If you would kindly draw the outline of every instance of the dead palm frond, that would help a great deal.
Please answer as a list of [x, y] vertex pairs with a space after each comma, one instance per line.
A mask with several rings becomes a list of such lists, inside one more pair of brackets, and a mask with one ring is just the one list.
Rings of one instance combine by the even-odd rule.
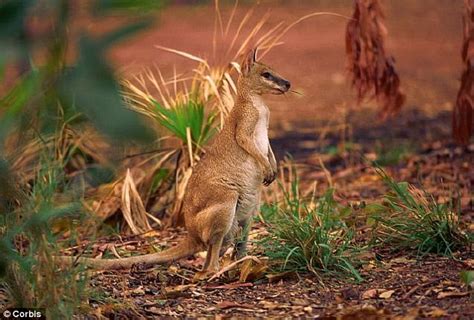
[[161, 221], [153, 216], [147, 212], [145, 208], [141, 197], [137, 190], [135, 183], [131, 174], [130, 169], [128, 169], [123, 183], [122, 192], [122, 213], [129, 227], [133, 234], [140, 234], [151, 230], [152, 229], [148, 219], [151, 219], [156, 222], [160, 227]]
[[371, 99], [375, 98], [380, 105], [381, 109], [380, 116], [384, 119], [397, 113], [405, 102], [405, 96], [400, 89], [400, 80], [395, 68], [395, 61], [393, 57], [387, 55], [385, 50], [384, 39], [387, 33], [386, 29], [383, 23], [384, 18], [381, 6], [379, 0], [356, 0], [353, 15], [353, 19], [348, 22], [346, 32], [346, 51], [348, 63], [348, 69], [352, 77], [352, 85], [356, 90], [359, 103], [366, 99]]
[[454, 139], [459, 143], [464, 145], [468, 144], [473, 131], [473, 123], [474, 119], [473, 115], [474, 105], [474, 66], [472, 62], [474, 58], [474, 53], [473, 49], [474, 43], [474, 1], [470, 0], [465, 0], [465, 11], [463, 19], [464, 33], [462, 52], [462, 57], [464, 65], [464, 68], [461, 79], [461, 84], [453, 111], [452, 119], [453, 135]]

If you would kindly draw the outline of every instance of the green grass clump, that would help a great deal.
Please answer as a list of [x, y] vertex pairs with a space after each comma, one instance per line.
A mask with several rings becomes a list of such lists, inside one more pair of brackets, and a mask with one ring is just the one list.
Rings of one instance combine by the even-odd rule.
[[377, 163], [381, 166], [386, 166], [399, 165], [403, 161], [407, 159], [409, 155], [413, 152], [413, 147], [406, 143], [399, 143], [394, 145], [392, 144], [387, 144], [379, 143], [376, 145]]
[[382, 204], [372, 204], [366, 207], [374, 224], [374, 233], [376, 242], [389, 245], [398, 250], [415, 250], [419, 256], [430, 253], [452, 256], [453, 252], [466, 248], [472, 243], [473, 237], [460, 229], [459, 214], [455, 212], [453, 204], [440, 204], [429, 194], [405, 182], [396, 183], [381, 167], [375, 166], [376, 170], [390, 190], [384, 197]]
[[266, 220], [269, 236], [262, 240], [261, 244], [267, 256], [277, 264], [281, 270], [304, 271], [309, 271], [319, 275], [320, 272], [332, 275], [343, 275], [352, 277], [358, 281], [363, 281], [356, 268], [359, 263], [357, 256], [361, 249], [354, 245], [353, 230], [343, 221], [351, 212], [350, 208], [338, 204], [334, 199], [332, 189], [328, 190], [321, 198], [317, 199], [313, 196], [306, 198], [299, 196], [299, 183], [297, 179], [291, 183], [291, 190], [285, 191], [281, 183], [280, 187], [284, 195], [283, 203], [274, 203], [263, 207], [263, 214]]

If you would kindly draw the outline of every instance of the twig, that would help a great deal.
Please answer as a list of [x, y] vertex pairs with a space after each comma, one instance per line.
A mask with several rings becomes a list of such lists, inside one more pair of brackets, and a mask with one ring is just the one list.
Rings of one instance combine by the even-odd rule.
[[290, 90], [290, 92], [298, 95], [303, 96], [303, 94], [295, 90]]
[[320, 156], [318, 159], [321, 167], [324, 173], [325, 174], [330, 187], [333, 188], [333, 184], [330, 172], [328, 171], [323, 162]]
[[428, 286], [443, 279], [443, 277], [438, 277], [440, 278], [437, 278], [428, 282], [418, 285], [415, 286], [406, 293], [402, 298], [402, 300], [406, 299], [409, 297], [420, 288]]
[[208, 281], [211, 281], [219, 277], [226, 272], [230, 271], [231, 270], [237, 265], [242, 262], [248, 260], [252, 260], [257, 263], [261, 263], [261, 262], [257, 257], [253, 256], [246, 256], [234, 262], [223, 268], [212, 276]]
[[123, 259], [122, 258], [118, 253], [116, 250], [115, 245], [113, 244], [109, 244], [111, 245], [108, 245], [109, 250], [119, 259]]

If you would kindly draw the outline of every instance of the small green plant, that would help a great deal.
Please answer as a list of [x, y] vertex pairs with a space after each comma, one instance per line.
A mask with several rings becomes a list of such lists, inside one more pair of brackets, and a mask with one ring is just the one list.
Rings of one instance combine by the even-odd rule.
[[433, 253], [451, 256], [454, 251], [467, 247], [473, 238], [461, 230], [459, 222], [459, 216], [455, 211], [452, 204], [440, 204], [432, 196], [410, 184], [403, 182], [397, 183], [380, 167], [376, 165], [375, 170], [381, 177], [390, 190], [384, 197], [382, 204], [371, 204], [366, 207], [370, 215], [370, 220], [375, 223], [374, 228], [375, 242], [387, 244], [397, 249], [405, 249], [416, 250], [419, 255]]
[[377, 160], [376, 158], [377, 163], [381, 166], [385, 166], [396, 165], [405, 160], [406, 160], [409, 154], [412, 153], [413, 149], [409, 144], [405, 143], [398, 144], [394, 145], [385, 145], [381, 143], [377, 143], [375, 147], [376, 148]]
[[461, 271], [460, 276], [461, 282], [463, 282], [470, 291], [474, 290], [474, 270], [463, 270], [465, 271]]
[[342, 143], [338, 145], [331, 145], [326, 147], [323, 152], [331, 156], [341, 156], [345, 153], [349, 152], [353, 152], [357, 150], [358, 146], [353, 143], [349, 142], [345, 142], [347, 143]]
[[188, 101], [169, 108], [163, 106], [156, 101], [153, 102], [156, 113], [156, 118], [161, 125], [166, 128], [178, 138], [186, 145], [190, 143], [194, 147], [201, 148], [216, 131], [215, 122], [217, 113], [212, 113], [206, 116], [205, 111], [205, 107], [203, 103], [196, 102], [193, 100], [188, 100]]
[[355, 246], [353, 240], [354, 232], [345, 224], [344, 220], [351, 212], [350, 208], [341, 205], [336, 202], [333, 195], [333, 190], [329, 189], [321, 198], [316, 199], [314, 195], [306, 198], [300, 195], [298, 178], [293, 174], [294, 179], [289, 190], [284, 190], [284, 184], [280, 183], [280, 189], [284, 196], [282, 203], [275, 203], [265, 206], [263, 212], [268, 226], [269, 236], [260, 242], [267, 256], [276, 262], [280, 269], [285, 270], [303, 271], [307, 270], [316, 274], [323, 272], [333, 275], [340, 274], [348, 275], [359, 281], [363, 281], [355, 266], [359, 263], [356, 255], [362, 249]]

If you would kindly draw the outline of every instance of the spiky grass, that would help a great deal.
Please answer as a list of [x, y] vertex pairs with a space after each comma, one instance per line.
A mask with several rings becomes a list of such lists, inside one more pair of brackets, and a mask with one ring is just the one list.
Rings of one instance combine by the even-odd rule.
[[62, 269], [58, 269], [53, 260], [54, 255], [58, 255], [60, 250], [54, 230], [63, 230], [66, 224], [71, 229], [80, 218], [80, 202], [74, 202], [72, 198], [65, 201], [59, 201], [57, 197], [59, 191], [64, 198], [65, 193], [62, 174], [62, 166], [58, 166], [49, 156], [43, 158], [41, 166], [30, 192], [24, 196], [22, 206], [13, 211], [4, 213], [0, 222], [0, 273], [1, 277], [0, 284], [10, 297], [10, 305], [16, 307], [45, 308], [47, 318], [71, 318], [80, 306], [84, 298], [87, 281], [84, 270], [81, 266], [72, 266]]
[[216, 131], [214, 124], [216, 113], [212, 113], [208, 115], [205, 114], [205, 108], [203, 104], [190, 99], [187, 103], [178, 105], [168, 109], [159, 104], [158, 102], [154, 101], [156, 112], [156, 118], [161, 125], [169, 130], [172, 134], [180, 139], [186, 145], [191, 144], [193, 148], [201, 148]]
[[333, 196], [334, 191], [330, 189], [321, 197], [317, 199], [314, 194], [305, 197], [300, 194], [297, 172], [293, 172], [294, 179], [290, 181], [289, 188], [285, 187], [285, 183], [279, 183], [283, 198], [282, 202], [265, 205], [262, 210], [264, 219], [267, 225], [269, 236], [260, 242], [267, 256], [274, 261], [280, 270], [309, 271], [317, 275], [321, 273], [333, 275], [343, 275], [352, 277], [357, 281], [363, 281], [357, 270], [358, 260], [357, 255], [362, 249], [354, 244], [354, 231], [345, 224], [344, 219], [351, 212], [350, 208], [341, 205], [336, 202]]
[[452, 256], [455, 251], [472, 246], [473, 236], [462, 231], [459, 221], [459, 215], [455, 210], [453, 204], [442, 204], [437, 202], [432, 195], [405, 182], [395, 182], [379, 165], [374, 168], [389, 188], [389, 192], [384, 196], [382, 204], [371, 204], [366, 208], [374, 224], [374, 240], [378, 243], [388, 245], [397, 250], [414, 250], [420, 256], [430, 253]]

